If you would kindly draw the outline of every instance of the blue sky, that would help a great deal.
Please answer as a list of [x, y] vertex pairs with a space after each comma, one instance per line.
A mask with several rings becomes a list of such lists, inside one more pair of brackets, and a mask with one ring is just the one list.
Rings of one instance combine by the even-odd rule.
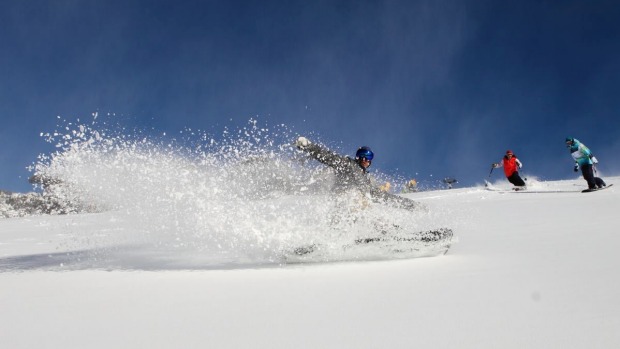
[[375, 152], [374, 169], [430, 182], [449, 176], [458, 178], [461, 186], [479, 183], [488, 175], [491, 163], [499, 160], [507, 148], [513, 150], [525, 164], [524, 173], [544, 179], [573, 178], [572, 162], [563, 142], [568, 134], [583, 141], [598, 157], [602, 173], [617, 174], [620, 168], [616, 155], [620, 150], [619, 86], [620, 82], [620, 6], [614, 1], [439, 1], [296, 1], [144, 1], [34, 0], [30, 1], [0, 1], [0, 122], [0, 190], [29, 191], [27, 166], [36, 161], [37, 155], [53, 150], [38, 134], [55, 130], [59, 115], [66, 119], [86, 118], [94, 112], [121, 116], [128, 127], [154, 128], [172, 135], [185, 128], [215, 130], [242, 125], [254, 117], [270, 125], [285, 124], [301, 135], [318, 135], [326, 144], [352, 154], [359, 145], [369, 145]]

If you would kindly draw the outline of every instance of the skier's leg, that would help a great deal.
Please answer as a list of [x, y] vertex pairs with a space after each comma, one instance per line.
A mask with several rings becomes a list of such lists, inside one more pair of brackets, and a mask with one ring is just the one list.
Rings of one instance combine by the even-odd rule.
[[518, 172], [514, 172], [513, 174], [514, 178], [514, 182], [516, 186], [520, 186], [521, 187], [526, 185], [524, 181], [520, 176]]
[[596, 186], [600, 189], [606, 186], [606, 184], [603, 179], [599, 177], [594, 177]]
[[516, 186], [521, 187], [526, 185], [522, 178], [519, 176], [518, 172], [514, 172], [510, 177], [508, 177], [509, 182]]
[[594, 178], [593, 169], [591, 164], [586, 164], [581, 166], [581, 167], [583, 178], [587, 181], [589, 190], [590, 189], [595, 189], [597, 188], [596, 183]]
[[507, 178], [507, 179], [511, 184], [516, 185], [514, 182], [513, 176], [512, 175], [508, 177]]

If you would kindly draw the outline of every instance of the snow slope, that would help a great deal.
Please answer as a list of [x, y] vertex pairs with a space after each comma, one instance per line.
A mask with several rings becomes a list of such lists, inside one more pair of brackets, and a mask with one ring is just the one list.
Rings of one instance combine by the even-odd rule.
[[[270, 253], [256, 258], [238, 255], [206, 255], [213, 252], [163, 243], [163, 249], [145, 248], [141, 225], [116, 211], [58, 216], [33, 216], [0, 220], [0, 337], [3, 348], [487, 348], [620, 348], [620, 303], [616, 300], [620, 293], [617, 220], [620, 203], [620, 186], [589, 194], [577, 192], [586, 186], [582, 179], [530, 183], [530, 193], [491, 192], [481, 187], [411, 193], [405, 196], [428, 204], [431, 216], [441, 225], [454, 227], [457, 240], [447, 255], [427, 258], [391, 259], [387, 256], [365, 260], [363, 256], [354, 261], [287, 264]], [[604, 177], [608, 183], [618, 183], [619, 177]], [[495, 187], [506, 186], [502, 180]], [[285, 205], [279, 208], [286, 215]]]

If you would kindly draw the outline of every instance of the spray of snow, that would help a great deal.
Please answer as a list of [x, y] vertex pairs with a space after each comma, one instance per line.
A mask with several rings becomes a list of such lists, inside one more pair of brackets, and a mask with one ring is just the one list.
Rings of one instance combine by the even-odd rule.
[[52, 190], [60, 201], [110, 216], [111, 227], [88, 230], [75, 229], [68, 244], [74, 244], [73, 250], [97, 250], [97, 259], [129, 250], [134, 259], [141, 250], [151, 258], [191, 261], [204, 266], [230, 264], [257, 264], [282, 263], [284, 254], [300, 246], [321, 245], [321, 253], [312, 258], [321, 260], [394, 258], [384, 251], [367, 248], [350, 252], [345, 247], [356, 239], [391, 230], [410, 232], [432, 229], [447, 225], [449, 213], [441, 210], [419, 213], [394, 209], [364, 201], [357, 195], [334, 195], [331, 191], [332, 178], [330, 170], [309, 159], [290, 144], [297, 137], [282, 124], [275, 127], [260, 126], [256, 120], [250, 120], [246, 127], [234, 130], [225, 129], [218, 139], [200, 131], [184, 130], [180, 139], [156, 137], [137, 131], [129, 132], [121, 127], [109, 127], [95, 119], [91, 124], [67, 123], [62, 131], [43, 135], [47, 141], [56, 145], [58, 151], [50, 155], [42, 155], [33, 167], [35, 174], [41, 178], [52, 178], [54, 184], [43, 190]]

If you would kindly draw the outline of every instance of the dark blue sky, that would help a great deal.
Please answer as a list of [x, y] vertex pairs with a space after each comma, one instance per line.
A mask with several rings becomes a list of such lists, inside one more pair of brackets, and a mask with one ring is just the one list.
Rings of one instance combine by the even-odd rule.
[[481, 182], [488, 174], [491, 162], [499, 161], [506, 149], [511, 149], [524, 161], [524, 173], [544, 179], [573, 178], [572, 162], [563, 142], [568, 135], [581, 139], [599, 157], [602, 174], [620, 174], [616, 153], [620, 152], [620, 97], [620, 7], [616, 1], [441, 1], [303, 1], [147, 1], [32, 0], [26, 1], [0, 1], [0, 120], [0, 190], [29, 191], [27, 166], [35, 161], [38, 154], [53, 150], [38, 134], [55, 130], [58, 117], [87, 119], [94, 112], [121, 116], [127, 127], [153, 128], [173, 135], [186, 127], [214, 131], [245, 124], [252, 117], [271, 125], [285, 124], [301, 135], [317, 134], [326, 144], [352, 154], [359, 145], [370, 145], [376, 153], [373, 168], [428, 182], [453, 175], [463, 186]]

